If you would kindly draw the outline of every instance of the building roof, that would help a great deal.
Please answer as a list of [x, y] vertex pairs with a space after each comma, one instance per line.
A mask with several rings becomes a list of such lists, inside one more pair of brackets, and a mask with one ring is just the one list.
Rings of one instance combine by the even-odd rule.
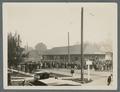
[[[63, 46], [65, 47], [57, 47], [50, 49], [45, 52], [44, 51], [44, 55], [63, 55], [68, 54], [68, 46]], [[105, 54], [105, 52], [104, 52], [101, 50], [100, 50], [98, 46], [94, 45], [84, 45], [84, 52], [82, 53], [87, 54]], [[81, 53], [80, 50], [80, 45], [74, 45], [69, 47], [70, 53], [71, 54], [80, 54]]]

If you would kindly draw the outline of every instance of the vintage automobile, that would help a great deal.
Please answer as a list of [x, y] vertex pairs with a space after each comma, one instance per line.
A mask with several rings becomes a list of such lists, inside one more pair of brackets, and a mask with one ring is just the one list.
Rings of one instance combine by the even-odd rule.
[[42, 71], [35, 72], [34, 76], [34, 80], [29, 82], [31, 85], [38, 86], [46, 86], [44, 85], [49, 86], [63, 86], [70, 85], [68, 86], [73, 85], [80, 85], [82, 84], [73, 81], [67, 80], [63, 80], [62, 78], [58, 77], [53, 73], [46, 71], [40, 70]]
[[50, 76], [50, 72], [44, 71], [38, 71], [40, 72], [35, 72], [34, 76], [34, 80], [35, 80], [48, 79]]

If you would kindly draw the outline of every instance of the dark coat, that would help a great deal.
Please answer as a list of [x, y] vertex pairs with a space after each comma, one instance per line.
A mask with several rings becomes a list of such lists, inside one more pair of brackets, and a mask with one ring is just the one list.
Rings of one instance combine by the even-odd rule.
[[107, 81], [110, 83], [111, 81], [111, 76], [109, 76]]

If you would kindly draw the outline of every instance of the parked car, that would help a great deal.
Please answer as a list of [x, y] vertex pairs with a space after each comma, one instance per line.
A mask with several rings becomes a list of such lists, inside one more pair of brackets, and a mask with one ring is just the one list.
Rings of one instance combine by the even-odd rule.
[[50, 72], [44, 71], [38, 71], [40, 72], [35, 72], [34, 76], [34, 80], [47, 79], [50, 77]]

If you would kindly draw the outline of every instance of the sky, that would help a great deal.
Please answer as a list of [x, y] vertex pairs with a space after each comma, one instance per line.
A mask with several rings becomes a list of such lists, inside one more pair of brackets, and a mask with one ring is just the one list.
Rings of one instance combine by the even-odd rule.
[[42, 42], [46, 45], [48, 49], [55, 47], [63, 46], [67, 46], [67, 37], [69, 31], [70, 37], [70, 45], [78, 44], [80, 43], [81, 27], [81, 7], [85, 8], [84, 9], [84, 14], [83, 12], [84, 18], [83, 17], [84, 24], [83, 28], [84, 38], [84, 42], [97, 43], [102, 43], [100, 42], [112, 44], [114, 40], [114, 34], [116, 30], [117, 32], [117, 4], [115, 3], [3, 3], [3, 31], [15, 33], [13, 32], [17, 32], [21, 37], [22, 42], [22, 46], [24, 46], [28, 44], [28, 46], [33, 47], [38, 43]]

